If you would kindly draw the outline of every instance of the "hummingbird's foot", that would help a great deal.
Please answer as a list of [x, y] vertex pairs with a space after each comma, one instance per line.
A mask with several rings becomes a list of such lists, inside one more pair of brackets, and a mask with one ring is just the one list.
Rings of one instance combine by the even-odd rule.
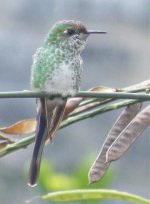
[[48, 98], [51, 100], [54, 100], [56, 97], [54, 95], [50, 95]]
[[63, 97], [61, 97], [63, 101], [64, 99], [64, 101], [68, 99], [69, 96], [62, 96]]

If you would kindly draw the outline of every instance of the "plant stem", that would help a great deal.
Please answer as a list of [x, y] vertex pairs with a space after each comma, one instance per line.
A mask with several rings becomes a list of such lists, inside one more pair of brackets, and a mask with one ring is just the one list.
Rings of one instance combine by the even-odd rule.
[[[108, 111], [115, 110], [123, 107], [129, 105], [139, 102], [138, 100], [126, 100], [126, 101], [115, 103], [108, 105], [106, 105], [103, 107], [96, 108], [95, 110], [85, 111], [77, 115], [73, 116], [69, 116], [68, 118], [61, 122], [61, 124], [59, 128], [63, 128], [69, 125], [79, 121], [83, 120], [87, 118], [93, 117], [100, 114], [104, 113]], [[26, 147], [33, 142], [35, 138], [34, 135], [30, 135], [11, 144], [9, 144], [4, 148], [0, 149], [0, 157], [1, 157], [12, 152], [17, 150], [21, 148], [25, 148]]]
[[[150, 100], [150, 94], [140, 93], [115, 92], [96, 92], [82, 91], [78, 93], [75, 97], [92, 98], [104, 98], [121, 99], [134, 99], [145, 100]], [[18, 91], [14, 92], [0, 92], [0, 98], [29, 98], [46, 97], [62, 97], [58, 94], [54, 95], [50, 95], [48, 92], [44, 92], [26, 91]], [[147, 88], [148, 87], [144, 88], [147, 89]]]
[[[147, 82], [143, 82], [138, 85], [134, 85], [123, 89], [122, 88], [120, 92], [87, 92], [80, 92], [75, 96], [77, 97], [94, 98], [92, 99], [91, 100], [91, 104], [95, 98], [108, 98], [109, 100], [133, 98], [139, 100], [127, 100], [111, 104], [105, 104], [102, 108], [101, 106], [95, 107], [94, 107], [90, 110], [85, 110], [76, 114], [77, 115], [72, 115], [68, 116], [68, 118], [61, 122], [61, 124], [60, 128], [61, 128], [65, 127], [71, 124], [87, 118], [96, 116], [96, 115], [104, 113], [108, 111], [115, 110], [123, 107], [129, 105], [139, 102], [143, 100], [150, 100], [150, 94], [136, 93], [128, 93], [131, 91], [136, 92], [150, 90], [149, 81], [145, 81]], [[27, 98], [46, 97], [50, 97], [50, 94], [46, 92], [36, 92], [30, 91], [26, 90], [28, 91], [5, 92], [0, 92], [0, 98]], [[9, 144], [5, 147], [1, 149], [0, 150], [0, 157], [1, 157], [18, 149], [23, 148], [30, 144], [34, 141], [34, 135], [30, 135], [11, 144]], [[58, 95], [56, 95], [56, 97], [61, 97]]]
[[3, 147], [0, 151], [0, 157], [6, 156], [5, 155], [15, 151], [21, 148], [25, 148], [35, 140], [35, 136], [33, 135], [30, 136], [26, 137], [22, 139], [16, 141], [15, 143], [9, 144], [4, 148]]
[[83, 120], [87, 118], [93, 117], [97, 115], [101, 114], [105, 112], [112, 111], [110, 110], [115, 110], [121, 108], [125, 106], [132, 105], [132, 104], [140, 102], [139, 100], [126, 100], [126, 101], [114, 103], [112, 104], [106, 105], [103, 107], [99, 107], [93, 110], [86, 111], [85, 109], [85, 111], [73, 116], [70, 115], [67, 119], [61, 122], [60, 128], [66, 127], [67, 126], [73, 123]]

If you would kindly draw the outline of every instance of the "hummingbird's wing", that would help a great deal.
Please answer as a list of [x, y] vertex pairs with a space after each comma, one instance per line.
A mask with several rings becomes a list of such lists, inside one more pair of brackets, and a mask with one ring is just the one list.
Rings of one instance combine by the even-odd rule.
[[47, 115], [48, 120], [47, 121], [49, 125], [48, 132], [48, 138], [46, 138], [51, 140], [49, 141], [52, 141], [55, 135], [55, 133], [59, 126], [61, 121], [62, 121], [64, 113], [67, 100], [68, 99], [62, 99], [61, 102], [62, 103], [56, 106], [55, 107], [53, 110], [53, 115], [51, 117], [51, 121], [50, 119], [49, 121], [50, 117], [48, 117], [51, 113], [51, 110], [49, 110], [49, 105], [45, 106], [47, 107]]
[[47, 138], [50, 138], [50, 142], [52, 140], [57, 129], [58, 128], [64, 113], [66, 103], [67, 99], [61, 99], [53, 100], [41, 98], [39, 99], [37, 99], [37, 123], [36, 130], [35, 134], [36, 138], [34, 149], [29, 172], [29, 180], [28, 184], [31, 186], [35, 186], [37, 183], [37, 182], [39, 175], [41, 159], [42, 153], [44, 148], [45, 142]]

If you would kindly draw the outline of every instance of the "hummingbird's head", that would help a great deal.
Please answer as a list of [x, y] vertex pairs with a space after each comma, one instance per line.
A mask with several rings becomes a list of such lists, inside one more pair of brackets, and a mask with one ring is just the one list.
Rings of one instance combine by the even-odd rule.
[[91, 31], [86, 29], [84, 25], [80, 21], [70, 20], [63, 20], [65, 21], [61, 21], [55, 24], [54, 25], [51, 29], [48, 35], [48, 37], [46, 41], [47, 42], [51, 44], [55, 44], [59, 47], [60, 47], [68, 49], [73, 49], [79, 51], [80, 51], [83, 49], [86, 42], [88, 35], [94, 33], [105, 33], [107, 32], [95, 31]]

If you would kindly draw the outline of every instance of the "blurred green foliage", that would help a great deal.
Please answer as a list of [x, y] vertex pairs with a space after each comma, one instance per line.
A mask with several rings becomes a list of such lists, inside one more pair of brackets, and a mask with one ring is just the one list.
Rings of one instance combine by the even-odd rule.
[[[93, 189], [108, 188], [109, 185], [112, 181], [113, 177], [113, 173], [111, 169], [109, 169], [105, 176], [102, 179], [102, 180], [97, 183], [96, 183], [89, 185], [88, 182], [88, 173], [90, 165], [91, 164], [90, 159], [86, 159], [85, 161], [81, 161], [77, 168], [73, 169], [75, 170], [69, 173], [65, 173], [55, 172], [53, 168], [53, 165], [51, 164], [47, 161], [46, 160], [42, 161], [40, 176], [39, 185], [40, 189], [46, 193], [48, 192], [52, 192], [64, 190], [83, 189]], [[90, 201], [84, 201], [84, 203], [89, 204], [92, 202]], [[99, 203], [101, 202], [99, 201], [92, 201], [94, 204]]]

